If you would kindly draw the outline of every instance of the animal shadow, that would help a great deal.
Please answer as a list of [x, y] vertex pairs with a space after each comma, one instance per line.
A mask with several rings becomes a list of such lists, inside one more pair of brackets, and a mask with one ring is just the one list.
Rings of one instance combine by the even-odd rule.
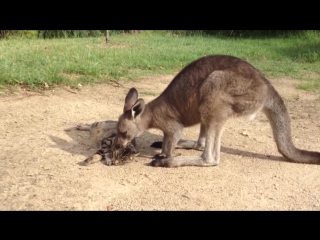
[[[95, 153], [97, 151], [98, 147], [91, 141], [90, 136], [88, 131], [78, 131], [75, 126], [74, 128], [65, 129], [65, 133], [73, 140], [69, 141], [49, 134], [50, 139], [56, 144], [51, 146], [53, 148], [58, 148], [68, 152], [73, 155], [80, 155], [84, 156], [84, 159]], [[163, 136], [149, 132], [150, 131], [146, 131], [138, 137], [136, 139], [137, 144], [136, 148], [140, 153], [139, 157], [145, 157], [151, 159], [156, 154], [160, 153], [161, 150], [158, 148], [149, 147], [152, 143], [162, 141]], [[268, 155], [226, 147], [222, 146], [220, 151], [229, 154], [236, 155], [246, 157], [255, 158], [263, 160], [282, 161], [289, 161], [282, 156]], [[182, 142], [187, 140], [181, 139]], [[185, 150], [190, 150], [188, 149], [181, 148]]]
[[[98, 146], [90, 139], [90, 135], [89, 131], [79, 131], [75, 126], [64, 130], [64, 131], [72, 140], [68, 141], [57, 136], [49, 135], [49, 137], [55, 144], [50, 146], [53, 148], [58, 148], [64, 151], [68, 152], [73, 155], [83, 155], [85, 158], [93, 154], [98, 150]], [[153, 142], [162, 140], [162, 136], [145, 131], [142, 135], [136, 138], [137, 145], [137, 149], [138, 149], [140, 153], [139, 157], [151, 157], [158, 153], [160, 149], [149, 147]]]

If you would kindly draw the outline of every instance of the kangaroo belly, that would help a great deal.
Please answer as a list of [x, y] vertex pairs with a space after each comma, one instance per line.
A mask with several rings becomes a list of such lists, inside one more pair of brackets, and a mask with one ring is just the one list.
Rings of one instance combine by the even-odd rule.
[[188, 101], [186, 100], [185, 102], [181, 102], [181, 104], [177, 106], [176, 107], [174, 111], [176, 113], [172, 116], [185, 127], [189, 127], [197, 124], [201, 122], [201, 115], [199, 109], [199, 102], [198, 100]]
[[190, 127], [195, 125], [201, 122], [201, 116], [198, 110], [196, 113], [195, 111], [191, 113], [191, 114], [183, 116], [182, 117], [180, 122], [182, 123], [184, 127]]

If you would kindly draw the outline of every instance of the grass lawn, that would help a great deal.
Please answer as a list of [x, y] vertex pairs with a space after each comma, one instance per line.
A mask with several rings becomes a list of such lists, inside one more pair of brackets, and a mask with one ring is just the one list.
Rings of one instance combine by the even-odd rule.
[[115, 34], [110, 35], [110, 42], [106, 43], [104, 38], [73, 38], [51, 39], [18, 39], [0, 40], [0, 88], [17, 84], [33, 88], [42, 88], [45, 83], [50, 86], [54, 86], [58, 84], [76, 85], [80, 83], [81, 85], [111, 80], [137, 79], [142, 76], [158, 74], [175, 74], [191, 61], [208, 54], [228, 54], [243, 58], [256, 67], [267, 77], [273, 78], [285, 76], [301, 80], [301, 84], [297, 87], [310, 90], [320, 89], [320, 37], [318, 32], [308, 31], [298, 35], [286, 37], [270, 37], [234, 38], [211, 36], [176, 36], [163, 31], [142, 31], [139, 35]]

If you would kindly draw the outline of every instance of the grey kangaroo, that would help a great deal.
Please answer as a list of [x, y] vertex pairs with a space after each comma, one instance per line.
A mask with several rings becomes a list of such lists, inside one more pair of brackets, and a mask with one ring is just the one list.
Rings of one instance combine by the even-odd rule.
[[[223, 128], [229, 118], [245, 116], [252, 120], [258, 112], [263, 111], [269, 120], [273, 131], [273, 135], [279, 152], [285, 157], [293, 162], [315, 164], [320, 164], [320, 153], [316, 152], [297, 149], [291, 141], [291, 127], [289, 115], [282, 99], [279, 94], [267, 79], [257, 69], [247, 62], [236, 57], [225, 55], [208, 55], [192, 62], [179, 72], [163, 92], [156, 98], [147, 104], [140, 97], [138, 100], [138, 91], [132, 87], [125, 98], [123, 113], [119, 118], [117, 126], [116, 148], [124, 148], [133, 138], [138, 136], [147, 129], [154, 128], [162, 130], [164, 134], [161, 154], [155, 155], [150, 165], [168, 167], [191, 166], [214, 166], [219, 164], [220, 158], [220, 145]], [[173, 152], [184, 127], [188, 127], [200, 123], [200, 131], [198, 139], [193, 148], [203, 151], [201, 156], [173, 156]]]

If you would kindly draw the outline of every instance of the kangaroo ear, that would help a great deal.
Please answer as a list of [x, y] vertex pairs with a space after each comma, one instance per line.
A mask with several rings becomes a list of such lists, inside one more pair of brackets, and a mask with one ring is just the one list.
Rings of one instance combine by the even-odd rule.
[[131, 109], [132, 107], [136, 102], [138, 98], [138, 93], [136, 89], [135, 88], [131, 88], [127, 94], [125, 100], [125, 102], [123, 112], [125, 112]]
[[141, 99], [138, 99], [134, 105], [133, 105], [131, 109], [131, 113], [132, 119], [134, 119], [139, 116], [143, 113], [145, 107], [145, 103], [143, 99], [139, 98]]

